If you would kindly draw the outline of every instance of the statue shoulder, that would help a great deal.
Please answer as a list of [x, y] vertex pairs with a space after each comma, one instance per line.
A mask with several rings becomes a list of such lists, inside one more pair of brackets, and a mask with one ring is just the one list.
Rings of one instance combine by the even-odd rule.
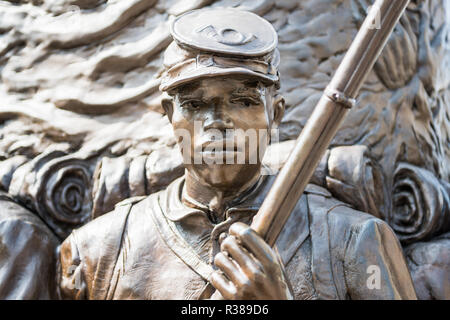
[[[350, 205], [328, 195], [322, 189], [322, 193], [316, 192], [321, 187], [315, 187], [315, 190], [311, 192], [311, 188], [307, 189], [309, 216], [311, 221], [317, 220], [320, 215], [326, 216], [330, 245], [336, 253], [343, 257], [349, 253], [345, 251], [350, 249], [350, 243], [356, 244], [363, 237], [371, 243], [377, 242], [378, 243], [386, 241], [379, 236], [382, 234], [387, 235], [396, 242], [399, 242], [393, 231], [386, 222], [370, 214], [355, 209]], [[357, 246], [352, 249], [364, 250], [363, 246]], [[314, 232], [314, 227], [310, 227], [312, 232]], [[319, 220], [318, 226], [321, 225]]]
[[[358, 220], [347, 226], [345, 238], [342, 240], [345, 245], [343, 260], [343, 267], [349, 296], [353, 299], [388, 299], [403, 300], [401, 299], [413, 300], [417, 299], [416, 294], [410, 273], [406, 263], [402, 247], [396, 235], [386, 222], [371, 216]], [[335, 237], [340, 242], [340, 237]]]
[[[121, 249], [123, 236], [127, 229], [130, 216], [138, 215], [142, 212], [141, 208], [148, 201], [152, 201], [153, 195], [152, 196], [127, 199], [117, 204], [114, 210], [95, 219], [78, 229], [74, 230], [62, 244], [60, 248], [59, 262], [60, 264], [60, 275], [59, 284], [61, 292], [63, 298], [78, 299], [103, 299], [107, 297], [108, 290], [115, 265]], [[78, 282], [78, 286], [73, 284]], [[99, 273], [102, 277], [98, 278]]]
[[[2, 193], [0, 193], [0, 239], [4, 240], [0, 242], [0, 251], [2, 251], [1, 247], [11, 244], [15, 252], [20, 252], [20, 250], [27, 250], [31, 247], [40, 247], [56, 248], [60, 242], [56, 236], [42, 220], [41, 218]], [[36, 253], [39, 251], [35, 248]], [[31, 248], [30, 252], [34, 250]]]
[[368, 213], [354, 209], [351, 205], [334, 198], [328, 190], [322, 187], [310, 184], [309, 184], [305, 191], [308, 197], [308, 206], [310, 216], [316, 216], [325, 211], [330, 230], [330, 234], [334, 234], [343, 236], [351, 233], [353, 234], [359, 230], [370, 225], [376, 225], [381, 227], [390, 229], [386, 222]]
[[116, 205], [114, 210], [99, 217], [91, 221], [78, 229], [77, 229], [72, 232], [80, 243], [99, 243], [96, 241], [103, 241], [110, 237], [120, 237], [131, 209], [137, 202], [130, 201], [127, 199]]
[[[308, 193], [308, 200], [311, 236], [313, 240], [313, 252], [315, 243], [319, 250], [324, 244], [329, 243], [329, 251], [334, 282], [342, 297], [346, 296], [352, 299], [415, 299], [416, 296], [412, 282], [404, 257], [401, 245], [395, 234], [386, 222], [367, 213], [356, 210], [347, 204], [324, 194]], [[327, 242], [323, 235], [325, 230], [329, 237]], [[319, 252], [322, 258], [324, 253]], [[327, 229], [323, 229], [325, 224]]]
[[47, 234], [52, 237], [56, 238], [50, 230], [45, 224], [40, 217], [35, 214], [20, 204], [16, 202], [6, 194], [0, 191], [0, 223], [12, 223], [19, 224], [23, 226], [27, 225], [43, 233]]
[[349, 236], [354, 233], [354, 229], [359, 229], [363, 224], [376, 218], [366, 213], [353, 209], [350, 205], [336, 199], [332, 195], [328, 190], [320, 186], [312, 184], [308, 184], [303, 195], [297, 204], [289, 218], [277, 242], [283, 261], [289, 261], [297, 251], [309, 234], [329, 234], [329, 239], [324, 237], [317, 237], [317, 241], [332, 241], [331, 245], [335, 248], [334, 253], [338, 251], [343, 257], [345, 246], [341, 246]]

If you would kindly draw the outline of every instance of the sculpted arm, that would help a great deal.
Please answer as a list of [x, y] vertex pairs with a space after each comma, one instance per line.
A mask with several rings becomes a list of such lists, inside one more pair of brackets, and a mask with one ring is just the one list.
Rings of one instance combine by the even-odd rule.
[[345, 280], [350, 298], [355, 300], [402, 299], [413, 300], [417, 299], [409, 271], [405, 261], [402, 249], [397, 238], [389, 226], [383, 221], [376, 219], [370, 219], [357, 228], [350, 237], [345, 254], [344, 265]]
[[[58, 243], [56, 238], [43, 226], [39, 226], [25, 218], [11, 218], [0, 222], [0, 300], [22, 300], [27, 299], [38, 300], [57, 299], [54, 270], [56, 260], [55, 253]], [[15, 205], [9, 204], [11, 206], [19, 207]]]

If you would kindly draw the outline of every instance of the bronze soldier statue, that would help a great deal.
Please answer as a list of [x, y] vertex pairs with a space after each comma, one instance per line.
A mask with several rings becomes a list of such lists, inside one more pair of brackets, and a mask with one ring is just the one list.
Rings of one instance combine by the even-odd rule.
[[[174, 40], [165, 53], [163, 76], [160, 89], [167, 94], [162, 104], [171, 122], [183, 153], [186, 172], [166, 189], [144, 198], [132, 198], [118, 204], [115, 210], [94, 220], [71, 234], [60, 248], [59, 283], [61, 296], [66, 299], [387, 299], [416, 299], [416, 294], [398, 240], [386, 223], [368, 214], [360, 212], [333, 198], [328, 190], [309, 184], [273, 248], [248, 226], [261, 205], [275, 177], [261, 174], [261, 157], [268, 143], [269, 132], [277, 127], [284, 113], [284, 99], [277, 92], [279, 85], [277, 35], [270, 23], [252, 13], [231, 9], [209, 9], [190, 12], [174, 20], [171, 31]], [[245, 136], [242, 144], [229, 143], [239, 140], [241, 132], [255, 132], [256, 147], [252, 149], [250, 137]]]

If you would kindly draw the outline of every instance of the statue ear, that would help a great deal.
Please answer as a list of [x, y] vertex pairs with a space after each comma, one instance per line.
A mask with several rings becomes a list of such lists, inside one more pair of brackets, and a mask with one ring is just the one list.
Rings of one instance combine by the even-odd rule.
[[284, 115], [285, 109], [285, 101], [284, 97], [279, 94], [276, 94], [273, 101], [273, 127], [275, 128], [279, 126], [281, 122]]
[[161, 105], [169, 119], [170, 122], [172, 122], [172, 119], [174, 107], [174, 102], [172, 97], [168, 95], [166, 95], [162, 98], [161, 103]]

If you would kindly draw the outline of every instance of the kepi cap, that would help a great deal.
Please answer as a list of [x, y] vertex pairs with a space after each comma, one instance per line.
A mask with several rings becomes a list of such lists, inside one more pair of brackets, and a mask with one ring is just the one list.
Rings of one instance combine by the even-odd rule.
[[265, 83], [279, 85], [279, 75], [278, 70], [279, 60], [279, 53], [277, 49], [278, 39], [276, 31], [268, 21], [251, 12], [228, 8], [208, 8], [189, 12], [180, 16], [172, 21], [171, 32], [174, 41], [167, 49], [164, 56], [165, 73], [162, 75], [160, 91], [168, 91], [192, 81], [203, 78], [230, 75], [234, 74], [258, 78]]

